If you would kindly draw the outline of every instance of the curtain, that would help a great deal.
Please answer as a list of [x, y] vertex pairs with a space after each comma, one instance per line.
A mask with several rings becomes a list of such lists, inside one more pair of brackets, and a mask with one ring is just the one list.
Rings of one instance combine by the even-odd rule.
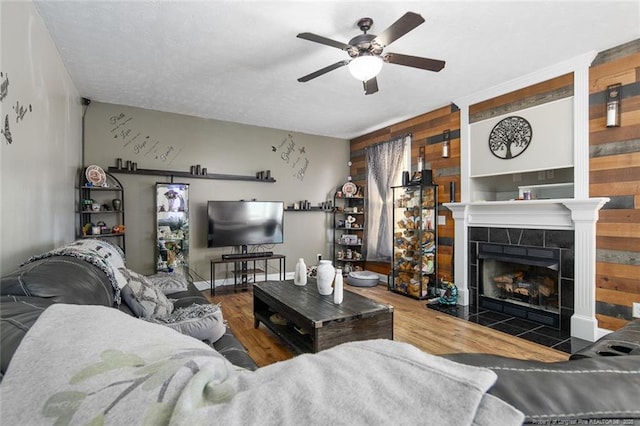
[[392, 225], [393, 193], [390, 186], [400, 185], [406, 149], [410, 147], [411, 135], [406, 135], [383, 143], [368, 147], [366, 151], [367, 177], [365, 205], [367, 215], [366, 238], [366, 261], [390, 262], [392, 258]]

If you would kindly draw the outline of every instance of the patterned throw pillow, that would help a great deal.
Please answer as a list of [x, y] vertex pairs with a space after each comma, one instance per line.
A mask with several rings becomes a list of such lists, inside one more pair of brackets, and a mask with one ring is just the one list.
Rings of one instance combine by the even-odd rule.
[[[161, 318], [169, 316], [173, 310], [173, 304], [165, 295], [162, 291], [155, 286], [144, 276], [126, 268], [119, 268], [128, 281], [127, 288], [128, 286], [134, 299], [130, 301], [128, 297], [123, 298], [130, 307], [133, 312], [140, 312], [142, 318]], [[130, 303], [135, 305], [136, 301], [140, 306], [131, 306]]]
[[153, 285], [162, 291], [166, 295], [186, 291], [188, 287], [188, 283], [186, 278], [180, 274], [168, 273], [163, 273], [162, 272], [152, 275], [148, 275], [147, 277]]
[[193, 337], [199, 340], [208, 341], [212, 343], [221, 338], [226, 332], [226, 325], [219, 305], [205, 304], [194, 304], [185, 308], [178, 308], [170, 315], [163, 318], [145, 319], [145, 320], [166, 326], [186, 335]]

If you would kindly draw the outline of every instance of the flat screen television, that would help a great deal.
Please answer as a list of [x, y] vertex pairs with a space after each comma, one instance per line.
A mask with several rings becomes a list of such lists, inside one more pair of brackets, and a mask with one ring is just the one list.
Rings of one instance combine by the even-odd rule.
[[284, 213], [284, 203], [280, 201], [208, 201], [207, 207], [208, 217], [208, 230], [207, 247], [245, 246], [250, 245], [282, 244], [284, 237], [283, 227]]

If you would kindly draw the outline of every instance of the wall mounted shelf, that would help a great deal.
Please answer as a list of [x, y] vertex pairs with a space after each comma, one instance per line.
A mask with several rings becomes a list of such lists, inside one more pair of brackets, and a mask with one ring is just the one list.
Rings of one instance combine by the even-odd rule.
[[264, 183], [273, 183], [277, 181], [274, 178], [260, 179], [254, 176], [235, 175], [225, 174], [216, 174], [212, 173], [202, 174], [193, 174], [189, 172], [172, 171], [152, 169], [135, 169], [137, 170], [119, 169], [116, 167], [109, 167], [108, 170], [110, 173], [131, 174], [146, 175], [165, 176], [169, 177], [173, 180], [174, 177], [187, 178], [204, 179], [233, 180], [257, 182]]
[[333, 211], [332, 209], [326, 210], [328, 209], [323, 209], [319, 207], [312, 207], [308, 209], [298, 209], [286, 208], [285, 207], [284, 212], [319, 212], [332, 213]]

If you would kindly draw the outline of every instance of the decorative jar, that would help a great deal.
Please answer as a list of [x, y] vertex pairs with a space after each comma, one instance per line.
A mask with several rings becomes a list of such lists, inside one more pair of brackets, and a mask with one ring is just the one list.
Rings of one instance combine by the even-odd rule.
[[334, 304], [341, 304], [343, 300], [343, 285], [344, 287], [342, 271], [340, 268], [335, 268], [334, 291]]
[[320, 260], [317, 269], [317, 273], [316, 275], [317, 287], [320, 295], [331, 295], [333, 290], [332, 285], [335, 275], [335, 269], [332, 264], [331, 260]]
[[299, 258], [298, 262], [296, 265], [294, 277], [294, 284], [299, 286], [303, 286], [307, 284], [307, 270], [306, 265], [303, 258]]

